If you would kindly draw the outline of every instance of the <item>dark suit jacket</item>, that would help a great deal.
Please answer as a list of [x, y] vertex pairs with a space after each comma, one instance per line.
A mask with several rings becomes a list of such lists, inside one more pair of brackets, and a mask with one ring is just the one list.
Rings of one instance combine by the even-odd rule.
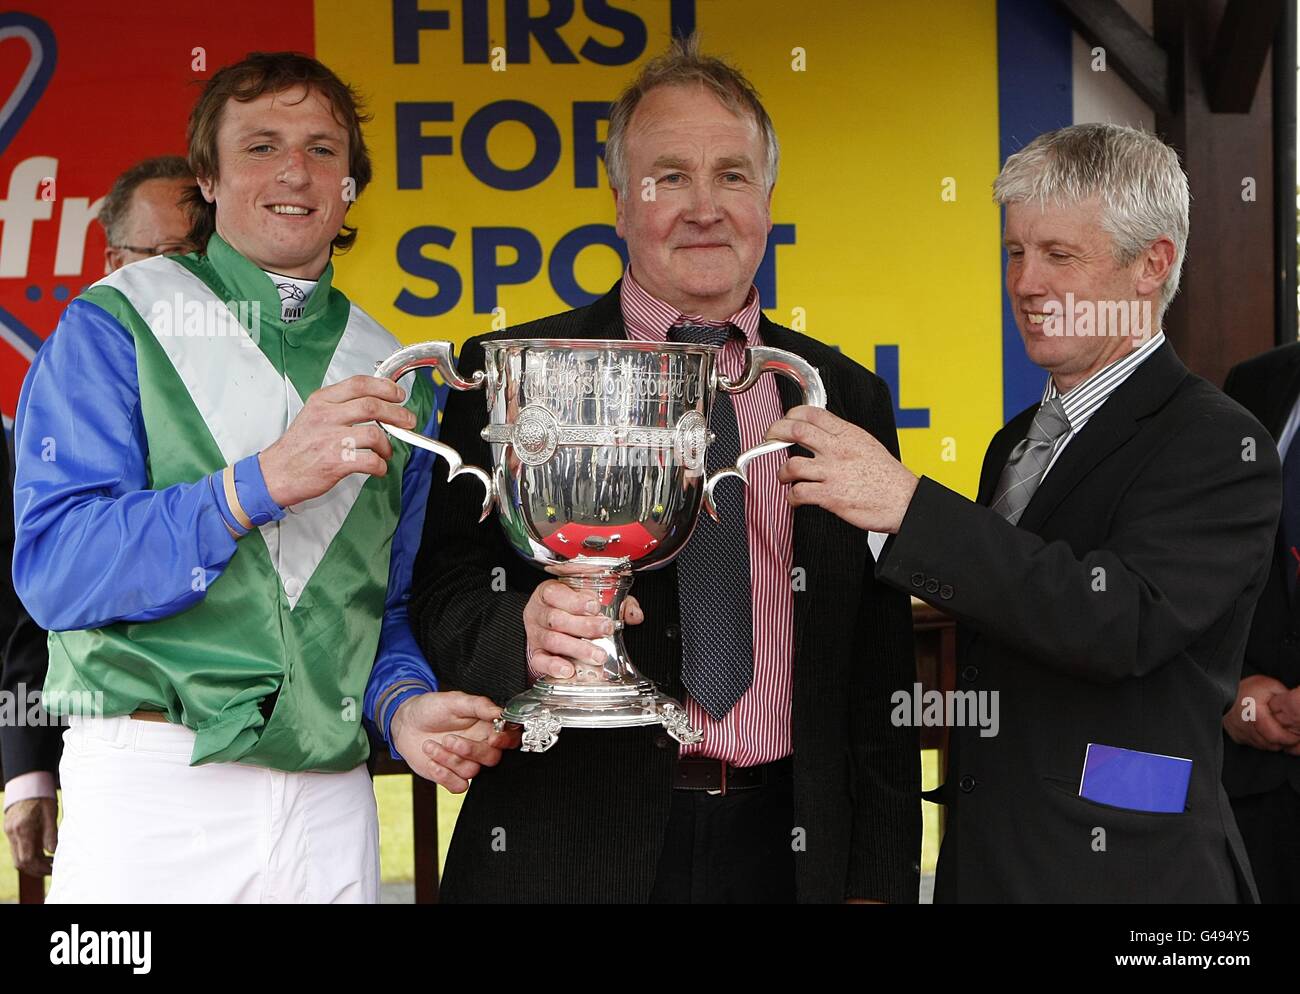
[[[11, 568], [14, 545], [13, 497], [8, 447], [0, 437], [0, 483], [4, 488], [0, 506], [0, 598], [0, 649], [4, 650], [0, 663], [0, 691], [13, 695], [17, 706], [27, 712], [26, 695], [42, 689], [48, 667], [47, 634], [28, 617], [17, 597], [13, 585]], [[56, 772], [61, 751], [61, 727], [53, 723], [35, 726], [0, 722], [0, 784], [26, 773], [40, 771]]]
[[[1222, 758], [1221, 717], [1234, 696], [1253, 607], [1264, 581], [1280, 509], [1280, 462], [1257, 421], [1208, 383], [1189, 372], [1166, 343], [1122, 384], [1069, 443], [1017, 524], [923, 478], [899, 532], [882, 555], [879, 576], [952, 612], [960, 622], [958, 690], [999, 693], [1000, 730], [985, 738], [974, 728], [955, 728], [946, 781], [938, 795], [950, 815], [936, 880], [936, 900], [987, 902], [1231, 902], [1254, 891], [1240, 835], [1220, 781]], [[1102, 805], [1076, 796], [1089, 742], [1193, 759], [1186, 811], [1155, 815]], [[987, 506], [1010, 451], [1027, 433], [1034, 407], [1016, 417], [992, 439], [983, 467], [978, 503]], [[925, 592], [934, 577], [947, 598]]]
[[[806, 829], [806, 850], [797, 854], [797, 894], [800, 901], [837, 902], [852, 895], [903, 903], [917, 901], [920, 839], [919, 748], [916, 730], [891, 726], [889, 695], [914, 681], [909, 601], [875, 581], [866, 535], [818, 508], [800, 508], [794, 513], [793, 564], [806, 570], [806, 590], [795, 593], [792, 729], [796, 825]], [[643, 902], [650, 896], [669, 812], [676, 743], [654, 727], [618, 730], [565, 729], [555, 747], [543, 754], [508, 753], [498, 767], [484, 770], [469, 789], [448, 854], [442, 896], [447, 901], [526, 901]], [[527, 688], [523, 606], [546, 574], [511, 551], [495, 519], [477, 524], [481, 499], [477, 483], [460, 478], [449, 484], [436, 468], [409, 610], [413, 630], [444, 688], [458, 688], [503, 702]], [[765, 344], [799, 353], [819, 368], [834, 412], [867, 428], [897, 452], [891, 400], [885, 383], [838, 352], [763, 318], [759, 329]], [[647, 619], [624, 633], [629, 653], [642, 673], [682, 700], [676, 568], [637, 573], [633, 588]], [[494, 337], [626, 338], [617, 286], [593, 305], [527, 324]], [[480, 393], [450, 394], [440, 435], [469, 461], [489, 467], [490, 448], [478, 437], [487, 415]], [[482, 368], [481, 338], [468, 342], [459, 361], [462, 373]], [[785, 407], [799, 403], [797, 389], [780, 379]], [[493, 592], [493, 569], [503, 566], [509, 590]]]
[[[1290, 688], [1300, 684], [1300, 597], [1290, 597], [1285, 574], [1298, 566], [1289, 549], [1283, 547], [1280, 530], [1274, 544], [1271, 569], [1257, 606], [1245, 654], [1242, 676], [1262, 674], [1274, 677]], [[1300, 343], [1279, 347], [1232, 368], [1225, 384], [1225, 392], [1246, 407], [1277, 441], [1300, 391]], [[1230, 796], [1239, 797], [1268, 791], [1287, 782], [1300, 792], [1300, 757], [1260, 750], [1236, 744], [1225, 737], [1224, 782]]]

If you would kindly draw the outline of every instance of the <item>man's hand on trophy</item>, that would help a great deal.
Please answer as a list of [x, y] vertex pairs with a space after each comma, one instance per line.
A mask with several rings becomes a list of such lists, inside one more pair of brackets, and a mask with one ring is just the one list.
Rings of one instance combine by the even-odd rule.
[[375, 422], [384, 422], [400, 428], [416, 429], [416, 416], [400, 405], [406, 394], [394, 381], [360, 374], [315, 391], [283, 435], [258, 456], [268, 493], [283, 508], [324, 494], [352, 472], [385, 477], [392, 448], [387, 433]]
[[767, 439], [793, 442], [812, 452], [815, 457], [791, 456], [777, 475], [780, 482], [791, 485], [786, 495], [791, 506], [818, 505], [860, 529], [896, 534], [919, 482], [873, 435], [825, 410], [809, 406], [794, 407], [768, 430]]
[[[543, 676], [565, 679], [575, 676], [575, 662], [605, 665], [606, 651], [584, 640], [601, 638], [613, 634], [613, 622], [602, 615], [595, 593], [574, 589], [560, 580], [547, 580], [534, 589], [523, 615], [527, 637], [529, 671], [534, 680]], [[629, 625], [641, 624], [645, 617], [636, 599], [629, 595], [623, 603], [622, 620]]]
[[391, 731], [394, 747], [413, 771], [455, 793], [466, 791], [469, 781], [485, 766], [494, 766], [499, 762], [504, 749], [517, 748], [520, 742], [520, 728], [511, 725], [501, 732], [494, 732], [493, 723], [502, 710], [489, 699], [456, 691], [419, 694], [403, 701], [392, 718]]

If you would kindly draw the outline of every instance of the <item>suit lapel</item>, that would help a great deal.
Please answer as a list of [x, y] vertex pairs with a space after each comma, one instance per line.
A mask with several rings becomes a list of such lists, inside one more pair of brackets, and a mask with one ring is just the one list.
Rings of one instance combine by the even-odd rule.
[[1300, 349], [1291, 355], [1286, 367], [1278, 376], [1272, 377], [1268, 389], [1268, 395], [1261, 409], [1262, 420], [1276, 442], [1280, 436], [1300, 391]]
[[577, 337], [595, 339], [618, 340], [626, 340], [627, 335], [621, 309], [621, 279], [608, 293], [592, 304], [585, 319], [577, 329]]
[[977, 494], [977, 503], [987, 507], [991, 505], [1000, 477], [1012, 450], [1027, 434], [1039, 405], [1035, 405], [1013, 418], [993, 439], [986, 456]]
[[[792, 336], [773, 323], [764, 315], [760, 314], [759, 331], [763, 344], [772, 347], [782, 349], [800, 354], [793, 346]], [[783, 376], [775, 375], [784, 414], [792, 408], [802, 403], [801, 392], [797, 384]], [[828, 391], [828, 407], [830, 405]]]
[[[1283, 430], [1300, 391], [1300, 350], [1292, 350], [1286, 368], [1271, 379], [1271, 383], [1263, 410], [1267, 417], [1265, 424], [1275, 442], [1279, 442]], [[1283, 544], [1282, 531], [1279, 526], [1275, 553], [1281, 558], [1284, 582], [1289, 573], [1297, 569], [1297, 562], [1290, 549]], [[1289, 607], [1292, 618], [1300, 617], [1300, 582], [1293, 587], [1287, 586], [1290, 593]], [[1300, 434], [1290, 442], [1293, 446], [1300, 443]], [[1286, 494], [1284, 488], [1284, 499], [1295, 496]]]
[[1164, 405], [1170, 395], [1189, 374], [1167, 341], [1116, 389], [1069, 444], [1030, 501], [1019, 522], [1019, 526], [1030, 531], [1037, 531], [1060, 503], [1089, 473], [1111, 453], [1127, 442], [1139, 429], [1141, 420]]

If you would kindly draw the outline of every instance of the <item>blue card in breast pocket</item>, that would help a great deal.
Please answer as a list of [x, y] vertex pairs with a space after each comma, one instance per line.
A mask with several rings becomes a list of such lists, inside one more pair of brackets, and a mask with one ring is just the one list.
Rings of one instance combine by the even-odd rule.
[[1139, 811], [1161, 813], [1179, 813], [1185, 811], [1192, 764], [1192, 760], [1091, 743], [1087, 746], [1079, 796], [1102, 804]]

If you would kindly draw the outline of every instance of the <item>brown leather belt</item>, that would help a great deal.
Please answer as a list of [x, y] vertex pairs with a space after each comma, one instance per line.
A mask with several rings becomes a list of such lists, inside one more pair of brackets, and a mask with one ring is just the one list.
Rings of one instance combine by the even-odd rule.
[[789, 780], [792, 776], [792, 759], [788, 757], [770, 763], [749, 767], [737, 767], [718, 759], [692, 756], [678, 759], [674, 772], [673, 787], [678, 790], [701, 791], [722, 795], [735, 791], [750, 790]]
[[130, 718], [138, 720], [167, 723], [169, 720], [166, 714], [163, 712], [147, 710], [138, 710], [130, 714]]
[[[161, 711], [140, 709], [133, 712], [128, 716], [132, 719], [156, 722], [169, 723], [170, 721], [166, 713]], [[278, 691], [259, 702], [259, 707], [265, 719], [269, 720], [278, 698]]]

